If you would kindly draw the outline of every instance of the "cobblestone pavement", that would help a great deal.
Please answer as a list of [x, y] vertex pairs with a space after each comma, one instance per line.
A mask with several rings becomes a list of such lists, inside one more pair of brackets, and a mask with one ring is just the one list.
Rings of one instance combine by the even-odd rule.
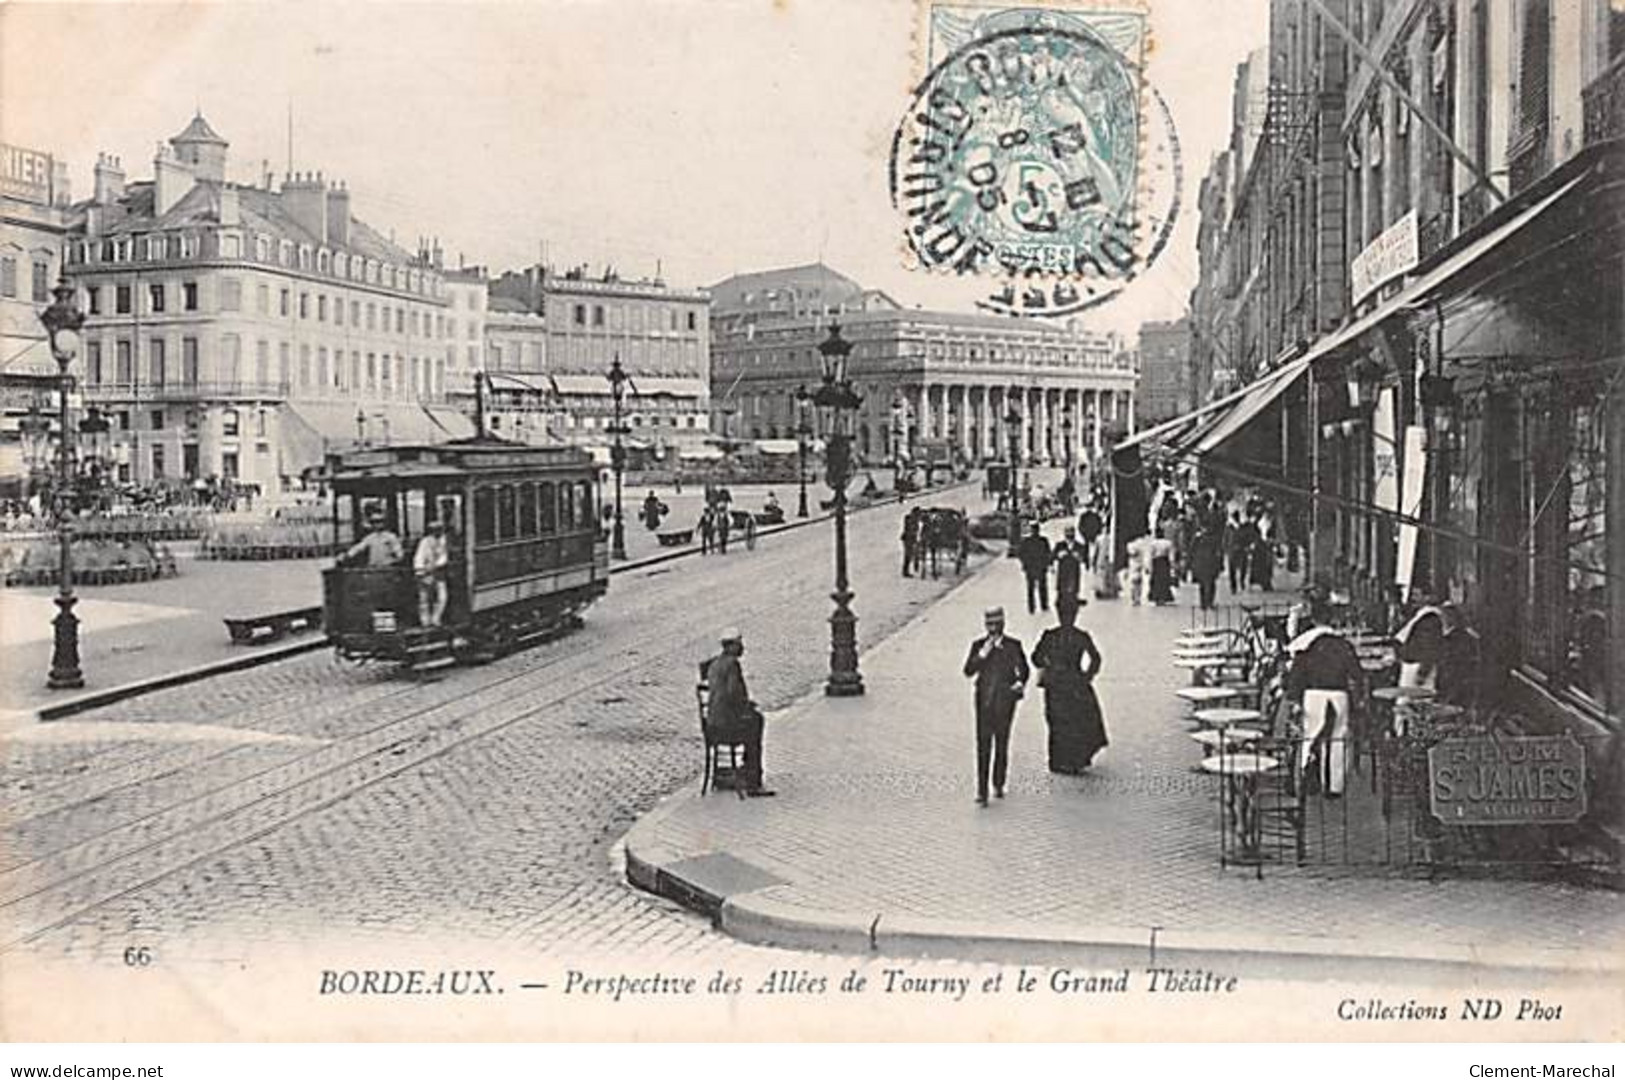
[[1616, 893], [1553, 883], [1416, 879], [1271, 865], [1257, 881], [1250, 870], [1220, 868], [1216, 780], [1191, 772], [1201, 755], [1189, 739], [1174, 690], [1189, 679], [1169, 662], [1168, 649], [1190, 616], [1188, 607], [1132, 607], [1125, 601], [1092, 602], [1080, 616], [1105, 655], [1098, 684], [1111, 742], [1088, 775], [1073, 778], [1048, 773], [1041, 691], [1031, 693], [1016, 717], [1009, 797], [984, 810], [974, 804], [974, 746], [968, 687], [959, 670], [984, 606], [1002, 602], [1011, 613], [1011, 631], [1031, 648], [1045, 623], [1020, 610], [1021, 577], [1014, 564], [1002, 560], [865, 658], [872, 692], [860, 701], [810, 700], [782, 722], [776, 742], [779, 797], [766, 809], [722, 799], [684, 800], [628, 838], [632, 850], [662, 866], [719, 851], [784, 880], [752, 894], [782, 910], [853, 915], [951, 920], [967, 926], [1009, 925], [1066, 938], [1101, 931], [1140, 941], [1157, 928], [1309, 950], [1476, 949], [1486, 959], [1618, 957], [1625, 942], [1625, 916]]
[[[37, 954], [109, 959], [142, 944], [171, 955], [217, 956], [245, 943], [339, 937], [352, 943], [430, 934], [544, 947], [556, 953], [635, 949], [677, 954], [714, 948], [716, 937], [705, 922], [625, 886], [610, 848], [638, 815], [698, 772], [701, 758], [693, 693], [695, 662], [715, 651], [715, 630], [734, 623], [746, 632], [752, 693], [773, 710], [815, 688], [827, 661], [831, 529], [814, 527], [763, 540], [756, 551], [666, 564], [621, 576], [576, 634], [489, 665], [418, 681], [314, 654], [113, 705], [85, 716], [16, 732], [4, 743], [0, 785], [8, 810], [0, 838], [0, 944]], [[900, 509], [888, 506], [853, 516], [851, 548], [862, 644], [868, 648], [901, 626], [954, 583], [900, 579], [896, 569]], [[776, 732], [766, 752], [770, 772], [777, 768]]]

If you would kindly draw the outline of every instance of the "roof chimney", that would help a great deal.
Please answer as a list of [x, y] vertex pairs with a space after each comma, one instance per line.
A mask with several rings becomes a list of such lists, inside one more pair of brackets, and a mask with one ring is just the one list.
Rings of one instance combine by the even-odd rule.
[[350, 213], [350, 196], [346, 185], [342, 182], [335, 182], [327, 191], [326, 241], [332, 246], [347, 247], [349, 243], [351, 214]]
[[326, 243], [328, 236], [328, 201], [324, 183], [319, 174], [298, 173], [284, 183], [281, 194], [283, 208], [299, 227], [311, 235], [317, 243]]
[[111, 154], [99, 153], [94, 170], [94, 202], [103, 205], [108, 205], [122, 198], [125, 192], [126, 175], [118, 158]]
[[154, 161], [154, 216], [160, 217], [168, 212], [192, 189], [196, 181], [191, 171], [177, 159], [173, 150], [166, 143], [158, 143]]

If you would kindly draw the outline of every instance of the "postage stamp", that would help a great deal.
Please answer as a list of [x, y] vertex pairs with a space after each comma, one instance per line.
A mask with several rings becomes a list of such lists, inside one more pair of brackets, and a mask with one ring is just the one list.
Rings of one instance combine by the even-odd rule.
[[1001, 313], [1050, 316], [1075, 313], [1111, 299], [1156, 258], [1178, 215], [1181, 179], [1177, 140], [1170, 113], [1144, 75], [1150, 44], [1144, 10], [1071, 5], [1020, 7], [974, 3], [922, 5], [919, 54], [924, 73], [894, 137], [889, 176], [892, 199], [903, 220], [906, 259], [911, 268], [990, 278], [999, 288], [980, 306]]

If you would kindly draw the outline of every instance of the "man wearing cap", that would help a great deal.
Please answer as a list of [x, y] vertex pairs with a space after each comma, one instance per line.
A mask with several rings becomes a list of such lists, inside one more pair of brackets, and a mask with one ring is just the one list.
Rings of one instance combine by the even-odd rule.
[[343, 566], [371, 568], [387, 568], [399, 564], [403, 555], [402, 544], [397, 535], [387, 527], [383, 514], [374, 508], [365, 515], [365, 535], [340, 558], [339, 563]]
[[736, 781], [748, 797], [770, 797], [776, 793], [763, 787], [762, 746], [764, 719], [759, 709], [749, 696], [740, 661], [744, 648], [741, 632], [731, 626], [720, 634], [722, 653], [707, 663], [706, 679], [710, 688], [707, 715], [708, 735], [718, 741], [742, 743], [744, 750], [743, 771]]
[[447, 570], [449, 563], [449, 548], [443, 522], [437, 519], [430, 522], [426, 533], [419, 542], [415, 550], [413, 564], [417, 584], [420, 627], [437, 627], [441, 625], [448, 598], [447, 581]]
[[1023, 694], [1030, 672], [1021, 642], [1004, 634], [1005, 615], [1002, 608], [990, 608], [984, 614], [985, 636], [973, 642], [963, 668], [964, 675], [976, 678], [974, 691], [977, 749], [977, 804], [988, 806], [989, 767], [991, 758], [992, 781], [996, 796], [1003, 799], [1008, 770], [1008, 746], [1015, 708]]

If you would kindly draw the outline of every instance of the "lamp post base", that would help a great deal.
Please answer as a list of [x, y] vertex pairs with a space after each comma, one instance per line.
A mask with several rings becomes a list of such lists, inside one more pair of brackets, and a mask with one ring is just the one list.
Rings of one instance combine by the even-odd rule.
[[626, 551], [624, 523], [618, 516], [613, 524], [612, 529], [611, 553], [613, 559], [624, 561], [628, 558]]
[[54, 644], [50, 670], [47, 683], [48, 689], [79, 689], [85, 685], [80, 665], [78, 638], [78, 620], [73, 611], [77, 597], [66, 595], [54, 599], [60, 611], [53, 621], [54, 629]]
[[848, 605], [855, 594], [846, 589], [830, 594], [836, 605], [836, 611], [830, 616], [831, 638], [830, 672], [825, 685], [825, 696], [837, 697], [862, 696], [866, 691], [858, 665], [855, 629], [857, 618]]

